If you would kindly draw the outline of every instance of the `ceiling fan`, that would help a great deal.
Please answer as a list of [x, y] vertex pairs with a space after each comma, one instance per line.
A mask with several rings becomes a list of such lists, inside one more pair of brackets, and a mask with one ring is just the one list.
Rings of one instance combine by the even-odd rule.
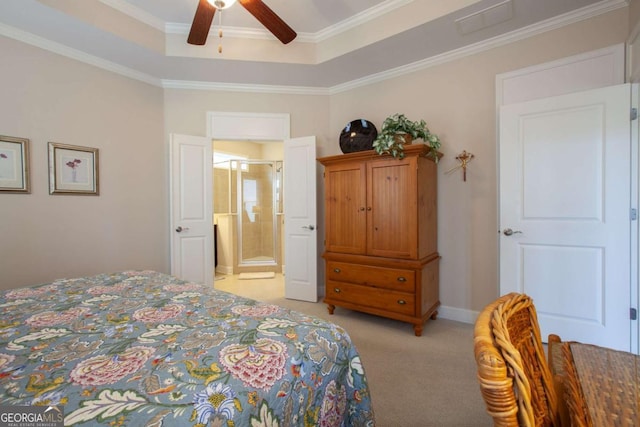
[[[237, 0], [241, 5], [259, 21], [284, 44], [291, 42], [297, 35], [295, 31], [290, 27], [274, 12], [261, 0]], [[235, 3], [235, 0], [199, 0], [198, 6], [195, 14], [190, 32], [187, 40], [189, 44], [200, 45], [204, 45], [206, 41], [213, 19], [216, 9], [225, 9]]]

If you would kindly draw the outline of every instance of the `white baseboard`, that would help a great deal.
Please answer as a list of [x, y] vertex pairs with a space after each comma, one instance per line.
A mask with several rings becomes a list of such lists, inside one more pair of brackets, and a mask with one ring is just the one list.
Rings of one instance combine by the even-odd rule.
[[233, 274], [233, 267], [231, 266], [225, 266], [219, 265], [215, 268], [215, 272], [227, 275], [229, 275]]
[[466, 309], [455, 308], [455, 307], [440, 306], [438, 309], [438, 318], [442, 318], [444, 319], [458, 321], [463, 323], [474, 324], [479, 314], [479, 312]]

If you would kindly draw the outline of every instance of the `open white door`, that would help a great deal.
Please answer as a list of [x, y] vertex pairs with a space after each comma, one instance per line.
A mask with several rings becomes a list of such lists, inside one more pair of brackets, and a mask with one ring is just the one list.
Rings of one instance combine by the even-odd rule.
[[284, 142], [284, 195], [285, 261], [286, 265], [285, 282], [285, 298], [294, 299], [316, 302], [318, 297], [317, 276], [317, 243], [316, 182], [316, 140], [313, 136], [286, 140]]
[[212, 220], [213, 216], [212, 191], [212, 143], [206, 138], [186, 135], [172, 134], [170, 141], [170, 163], [171, 239], [171, 274], [185, 280], [213, 285], [213, 229]]
[[533, 297], [537, 311], [543, 340], [551, 333], [558, 334], [564, 340], [575, 340], [629, 351], [631, 345], [630, 208], [630, 172], [630, 85], [620, 85], [501, 107], [500, 121], [500, 293], [523, 292]]

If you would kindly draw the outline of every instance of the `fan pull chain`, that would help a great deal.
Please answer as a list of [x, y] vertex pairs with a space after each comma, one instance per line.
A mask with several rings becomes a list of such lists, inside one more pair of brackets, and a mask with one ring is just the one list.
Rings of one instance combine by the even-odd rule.
[[220, 41], [218, 47], [218, 53], [221, 54], [222, 52], [222, 39], [223, 35], [222, 24], [222, 10], [220, 10], [219, 13], [219, 29], [218, 34]]

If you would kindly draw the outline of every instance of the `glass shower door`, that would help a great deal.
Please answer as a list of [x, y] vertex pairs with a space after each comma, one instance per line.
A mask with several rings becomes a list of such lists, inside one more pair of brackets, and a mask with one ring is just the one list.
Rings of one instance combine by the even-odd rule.
[[238, 209], [240, 213], [239, 218], [239, 231], [241, 243], [239, 249], [239, 265], [273, 265], [277, 264], [276, 255], [276, 219], [275, 212], [276, 204], [275, 189], [276, 177], [275, 162], [267, 161], [241, 161], [239, 169], [238, 192], [240, 196]]

